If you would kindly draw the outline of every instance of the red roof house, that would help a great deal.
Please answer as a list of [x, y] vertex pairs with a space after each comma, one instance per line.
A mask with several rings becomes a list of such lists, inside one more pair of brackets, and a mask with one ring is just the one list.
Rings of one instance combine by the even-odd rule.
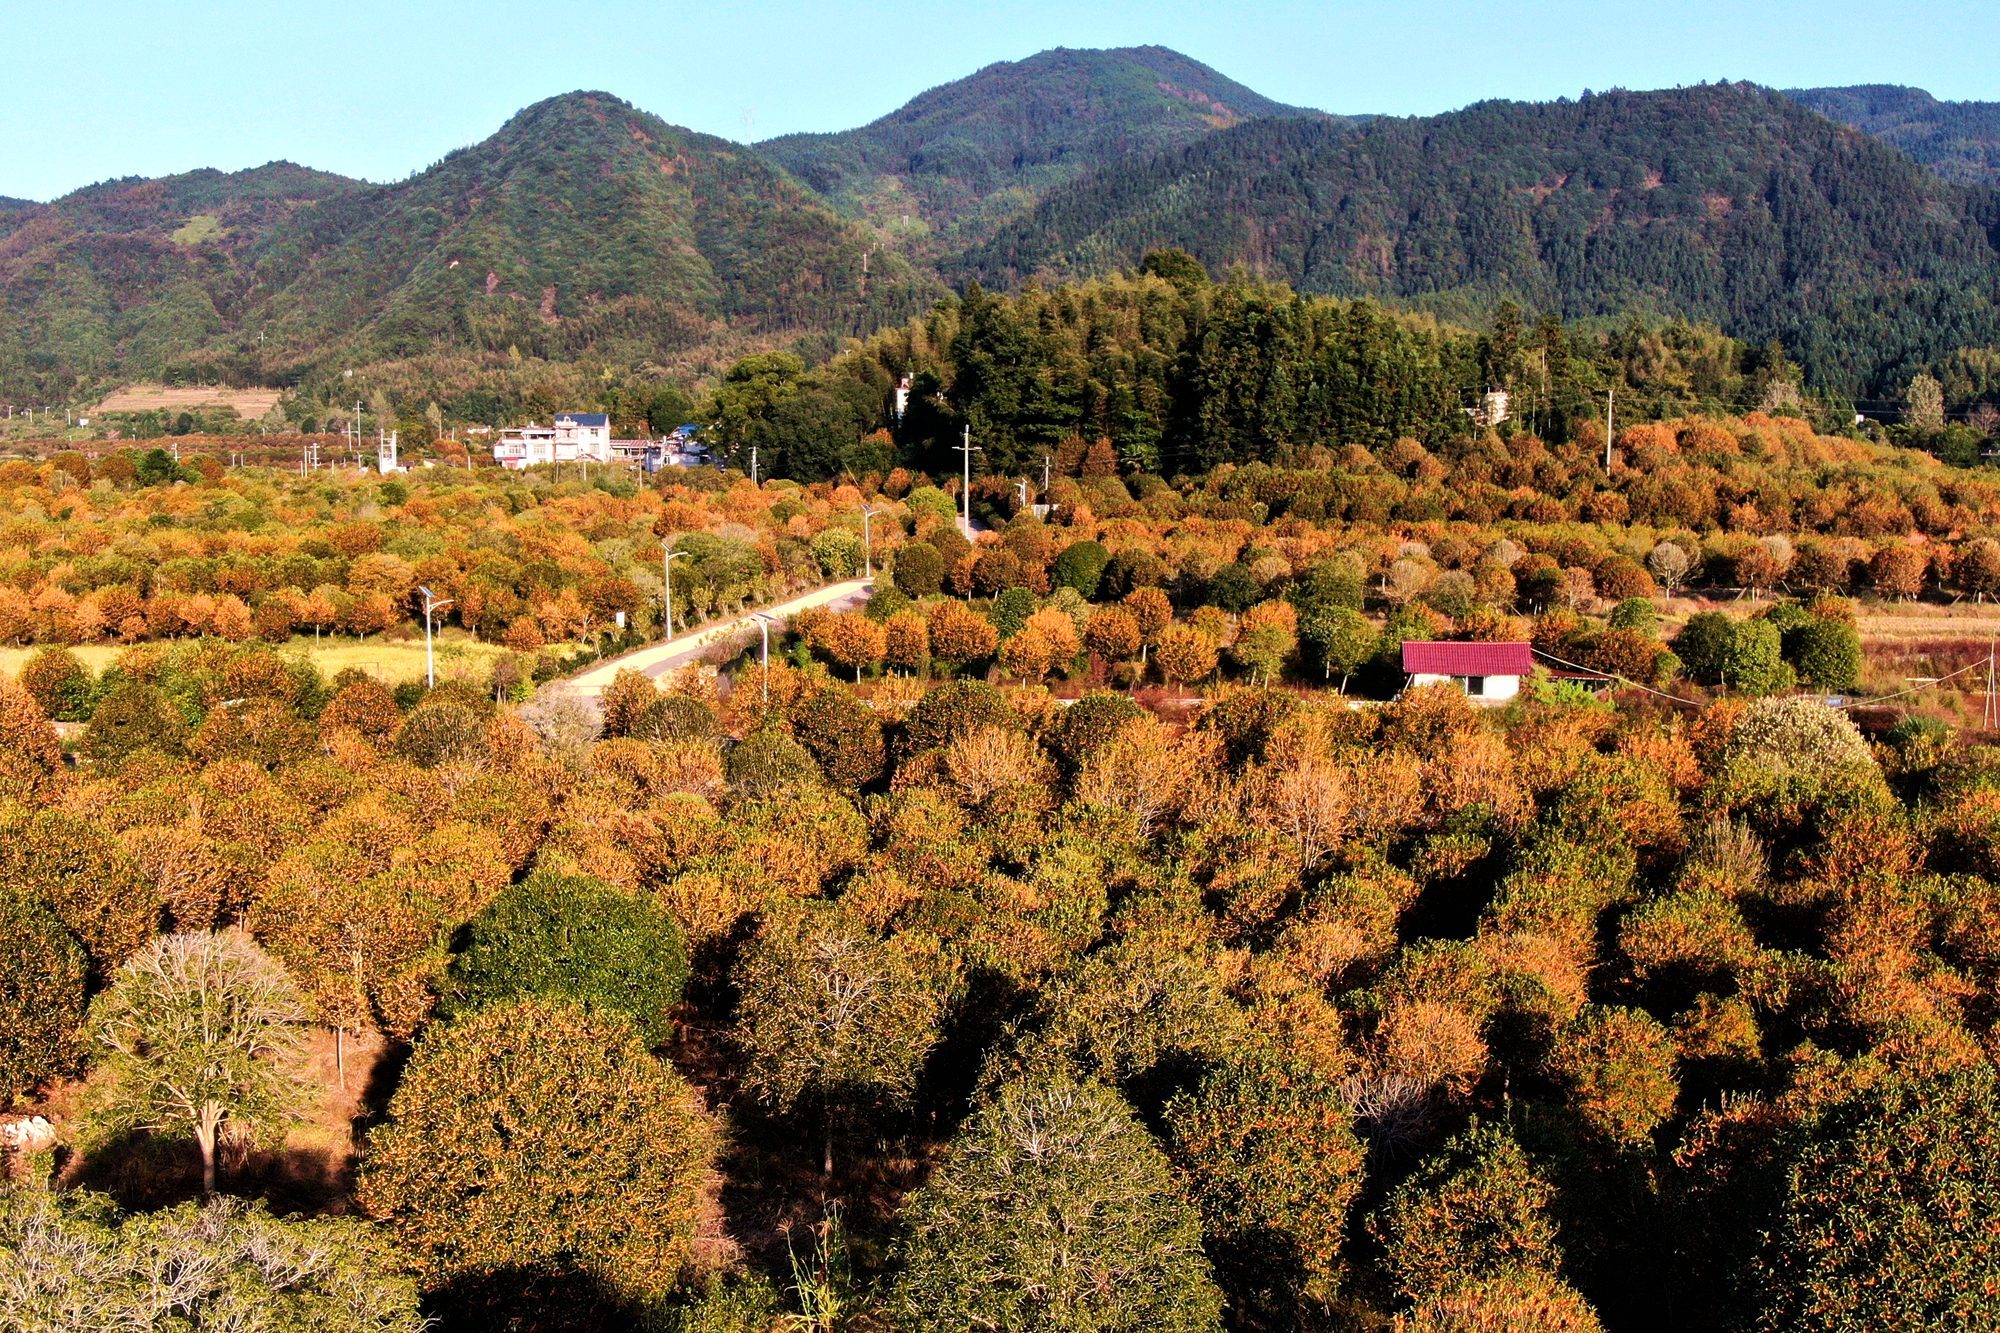
[[1522, 679], [1533, 672], [1532, 646], [1525, 642], [1410, 641], [1402, 645], [1402, 663], [1412, 686], [1454, 682], [1471, 697], [1483, 701], [1502, 701], [1513, 698], [1519, 691]]

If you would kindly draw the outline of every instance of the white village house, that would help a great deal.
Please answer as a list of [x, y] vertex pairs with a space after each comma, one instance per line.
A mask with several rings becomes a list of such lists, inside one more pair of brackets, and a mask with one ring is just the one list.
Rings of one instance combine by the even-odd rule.
[[529, 426], [503, 430], [494, 446], [494, 460], [504, 468], [515, 470], [546, 464], [581, 461], [607, 463], [613, 459], [610, 419], [605, 413], [564, 413], [556, 416], [551, 427]]
[[1411, 641], [1402, 645], [1402, 664], [1411, 687], [1451, 682], [1457, 684], [1474, 702], [1501, 703], [1518, 696], [1524, 679], [1533, 672], [1532, 647], [1527, 642]]

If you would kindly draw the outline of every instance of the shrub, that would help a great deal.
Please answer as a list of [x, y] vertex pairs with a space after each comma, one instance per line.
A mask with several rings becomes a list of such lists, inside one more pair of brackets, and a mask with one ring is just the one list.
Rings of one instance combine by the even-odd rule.
[[485, 728], [483, 721], [473, 709], [452, 699], [429, 697], [405, 717], [395, 737], [393, 748], [398, 755], [426, 768], [473, 759], [483, 749]]
[[887, 753], [883, 727], [874, 710], [845, 690], [830, 687], [811, 696], [792, 710], [791, 723], [794, 737], [803, 745], [835, 787], [850, 794], [878, 780], [885, 770]]
[[1002, 1084], [959, 1132], [933, 1178], [908, 1201], [899, 1275], [891, 1296], [895, 1312], [908, 1328], [941, 1332], [979, 1326], [1099, 1333], [1140, 1328], [1172, 1333], [1219, 1329], [1221, 1298], [1201, 1249], [1199, 1217], [1180, 1194], [1168, 1163], [1124, 1102], [1110, 1089], [1062, 1070], [1030, 1070]]
[[43, 903], [10, 887], [0, 888], [0, 1105], [51, 1078], [72, 1071], [79, 1055], [86, 997], [87, 959], [81, 944]]
[[1072, 588], [1087, 600], [1096, 597], [1109, 557], [1106, 548], [1096, 541], [1086, 540], [1071, 544], [1058, 555], [1051, 569], [1052, 582], [1056, 588]]
[[1795, 669], [1799, 682], [1807, 687], [1826, 690], [1850, 690], [1858, 683], [1862, 664], [1862, 647], [1859, 633], [1853, 625], [1835, 620], [1813, 618], [1783, 635], [1785, 654]]
[[1635, 1009], [1594, 1006], [1587, 1008], [1561, 1030], [1549, 1058], [1554, 1073], [1570, 1088], [1573, 1104], [1587, 1125], [1617, 1145], [1640, 1144], [1672, 1112], [1678, 1090], [1674, 1076], [1675, 1048], [1666, 1030], [1650, 1015]]
[[1338, 1288], [1347, 1215], [1362, 1185], [1363, 1152], [1338, 1091], [1311, 1074], [1254, 1058], [1227, 1061], [1206, 1076], [1196, 1092], [1176, 1098], [1165, 1111], [1172, 1153], [1187, 1175], [1210, 1253], [1240, 1308], [1283, 1310], [1304, 1299], [1324, 1307]]
[[[488, 1006], [434, 1031], [418, 1047], [379, 1127], [369, 1137], [356, 1193], [364, 1209], [388, 1221], [431, 1286], [457, 1280], [475, 1304], [491, 1300], [478, 1281], [517, 1269], [581, 1273], [630, 1298], [658, 1298], [670, 1288], [690, 1251], [716, 1130], [682, 1077], [647, 1051], [624, 1015], [591, 1012], [572, 1002], [538, 997]], [[468, 1312], [467, 1327], [505, 1325], [509, 1311], [488, 1308]]]
[[1000, 691], [982, 681], [951, 681], [927, 692], [906, 718], [897, 744], [898, 754], [905, 758], [941, 747], [983, 726], [1015, 727], [1014, 715]]
[[769, 796], [790, 786], [817, 782], [821, 776], [811, 754], [789, 736], [774, 728], [755, 733], [730, 747], [725, 757], [725, 769], [729, 781], [739, 794], [753, 799]]
[[48, 718], [55, 721], [80, 722], [89, 719], [94, 698], [94, 681], [76, 655], [65, 648], [50, 646], [37, 650], [20, 669], [19, 681]]
[[2000, 1154], [1994, 1142], [2000, 1107], [1992, 1069], [1982, 1065], [1963, 1073], [1934, 1079], [1893, 1077], [1800, 1130], [1784, 1183], [1784, 1198], [1755, 1270], [1758, 1329], [1862, 1333], [1866, 1330], [1977, 1329], [2000, 1327], [2000, 1228]]
[[261, 1205], [221, 1199], [124, 1216], [106, 1198], [79, 1192], [26, 1190], [0, 1197], [0, 1327], [90, 1333], [140, 1333], [152, 1330], [365, 1330], [369, 1333], [420, 1333], [430, 1325], [419, 1313], [417, 1291], [367, 1224], [349, 1218], [275, 1218]]
[[449, 1018], [489, 1004], [537, 994], [566, 999], [630, 1017], [650, 1046], [659, 1046], [669, 1034], [668, 1013], [679, 1000], [689, 972], [682, 930], [646, 899], [590, 878], [538, 874], [504, 891], [466, 926], [466, 937], [441, 988], [441, 1013]]
[[630, 720], [627, 734], [636, 739], [664, 742], [709, 741], [720, 736], [720, 725], [713, 709], [701, 700], [686, 694], [659, 694], [644, 702]]
[[141, 750], [150, 750], [174, 757], [184, 752], [188, 728], [185, 716], [170, 698], [156, 687], [127, 682], [112, 689], [97, 704], [78, 747], [81, 753], [94, 764], [115, 765]]
[[938, 550], [927, 543], [914, 542], [897, 549], [891, 576], [895, 587], [911, 599], [918, 599], [935, 595], [940, 591], [945, 573], [945, 559]]
[[1432, 1153], [1394, 1193], [1370, 1224], [1392, 1273], [1411, 1300], [1421, 1303], [1458, 1285], [1511, 1266], [1554, 1271], [1561, 1260], [1549, 1211], [1554, 1190], [1530, 1164], [1512, 1135], [1500, 1127], [1476, 1124]]
[[1875, 763], [1872, 752], [1846, 712], [1826, 706], [1815, 699], [1798, 697], [1753, 700], [1737, 723], [1725, 753], [1725, 761], [1749, 763], [1807, 774], [1820, 774], [1831, 770], [1874, 771]]

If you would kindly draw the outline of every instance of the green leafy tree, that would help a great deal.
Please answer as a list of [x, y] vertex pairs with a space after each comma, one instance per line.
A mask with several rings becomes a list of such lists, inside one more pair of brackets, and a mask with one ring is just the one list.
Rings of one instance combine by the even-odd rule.
[[151, 750], [171, 756], [183, 753], [189, 728], [186, 716], [162, 690], [151, 686], [128, 682], [110, 689], [96, 704], [78, 747], [83, 756], [96, 764], [116, 764], [139, 750]]
[[389, 1221], [429, 1284], [455, 1282], [470, 1328], [505, 1323], [501, 1294], [481, 1281], [508, 1272], [588, 1276], [630, 1299], [655, 1299], [669, 1290], [689, 1253], [717, 1135], [685, 1079], [645, 1049], [635, 1027], [621, 1014], [593, 1012], [565, 999], [534, 997], [489, 1006], [432, 1031], [419, 1046], [388, 1108], [387, 1121], [369, 1136], [356, 1194], [364, 1209]]
[[1673, 641], [1673, 650], [1689, 677], [1700, 682], [1712, 684], [1722, 683], [1734, 638], [1735, 621], [1723, 612], [1697, 612], [1689, 617]]
[[1515, 1138], [1504, 1128], [1476, 1124], [1429, 1156], [1393, 1193], [1369, 1225], [1385, 1252], [1387, 1266], [1409, 1298], [1420, 1303], [1457, 1285], [1510, 1266], [1555, 1272], [1561, 1259], [1550, 1211], [1554, 1189], [1530, 1164]]
[[904, 1325], [914, 1330], [957, 1330], [980, 1327], [1090, 1333], [1219, 1330], [1222, 1300], [1202, 1248], [1199, 1217], [1179, 1191], [1166, 1158], [1115, 1091], [1061, 1069], [1030, 1069], [1000, 1085], [960, 1131], [934, 1177], [910, 1199], [892, 1306]]
[[72, 1069], [80, 1053], [86, 999], [87, 957], [81, 944], [41, 900], [11, 888], [0, 888], [0, 1103]]
[[1778, 629], [1765, 620], [1744, 620], [1733, 623], [1731, 635], [1722, 657], [1720, 674], [1724, 683], [1749, 693], [1762, 694], [1786, 688], [1792, 683], [1793, 673], [1782, 657], [1781, 635]]
[[2000, 1155], [1993, 1140], [2000, 1125], [2000, 1098], [1991, 1069], [1983, 1065], [1962, 1073], [1932, 1079], [1895, 1077], [1839, 1106], [1802, 1130], [1785, 1178], [1782, 1202], [1755, 1267], [1756, 1328], [1774, 1333], [1859, 1333], [2000, 1328]]
[[521, 996], [546, 994], [629, 1016], [650, 1045], [659, 1046], [669, 1034], [669, 1011], [678, 1003], [689, 973], [683, 932], [649, 900], [594, 879], [538, 874], [506, 890], [473, 919], [441, 989], [441, 1011], [446, 1018]]
[[307, 1096], [302, 1070], [305, 1003], [284, 969], [243, 932], [231, 931], [164, 936], [122, 964], [110, 988], [92, 1004], [88, 1027], [103, 1056], [103, 1079], [94, 1085], [94, 1112], [109, 1124], [194, 1138], [202, 1158], [204, 1194], [214, 1194], [217, 1143], [225, 1125], [254, 1134], [278, 1130], [299, 1116]]
[[1800, 685], [1823, 690], [1850, 690], [1858, 684], [1862, 663], [1862, 648], [1860, 636], [1855, 626], [1846, 622], [1815, 617], [1783, 634], [1784, 653], [1795, 669]]
[[417, 1291], [370, 1226], [347, 1218], [274, 1218], [262, 1206], [221, 1198], [126, 1217], [101, 1196], [28, 1190], [0, 1195], [0, 1328], [28, 1333], [422, 1333], [430, 1324], [419, 1313]]
[[823, 1118], [824, 1170], [832, 1171], [832, 1126], [838, 1114], [868, 1105], [905, 1103], [913, 1096], [925, 1057], [938, 1040], [944, 994], [937, 977], [897, 941], [881, 941], [836, 911], [801, 911], [769, 920], [738, 966], [735, 978], [739, 991], [739, 1039], [749, 1056], [745, 1085], [787, 1114], [804, 1105], [816, 1106]]
[[1361, 1188], [1364, 1154], [1338, 1090], [1309, 1071], [1255, 1056], [1227, 1061], [1211, 1072], [1195, 1092], [1175, 1098], [1165, 1112], [1172, 1154], [1189, 1179], [1191, 1193], [1202, 1218], [1207, 1249], [1238, 1307], [1296, 1318], [1306, 1304], [1324, 1310], [1337, 1291], [1342, 1269], [1342, 1244], [1348, 1214]]
[[934, 546], [924, 542], [914, 542], [897, 548], [891, 576], [895, 587], [911, 598], [916, 599], [936, 595], [942, 586], [946, 570], [945, 558]]
[[95, 682], [80, 660], [66, 648], [51, 646], [37, 650], [21, 668], [19, 680], [50, 720], [64, 722], [88, 721], [94, 701]]
[[884, 772], [887, 754], [883, 725], [875, 711], [845, 689], [831, 688], [815, 693], [793, 710], [791, 721], [794, 738], [811, 754], [834, 787], [850, 794], [878, 780]]
[[1087, 540], [1071, 544], [1058, 555], [1051, 569], [1051, 580], [1055, 587], [1073, 589], [1087, 600], [1096, 597], [1109, 557], [1108, 551], [1099, 542]]

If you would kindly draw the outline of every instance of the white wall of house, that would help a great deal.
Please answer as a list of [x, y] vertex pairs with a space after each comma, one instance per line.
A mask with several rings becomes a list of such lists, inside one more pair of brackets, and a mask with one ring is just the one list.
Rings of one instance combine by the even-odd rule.
[[1412, 687], [1448, 683], [1457, 684], [1474, 701], [1484, 703], [1504, 703], [1516, 697], [1520, 693], [1522, 678], [1517, 675], [1496, 675], [1473, 677], [1426, 673], [1415, 673], [1409, 679]]

